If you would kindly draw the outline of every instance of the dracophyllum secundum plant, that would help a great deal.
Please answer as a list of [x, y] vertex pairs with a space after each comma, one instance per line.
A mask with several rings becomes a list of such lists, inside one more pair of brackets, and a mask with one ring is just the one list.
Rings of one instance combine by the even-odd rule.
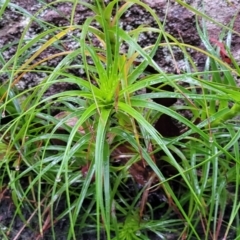
[[[211, 217], [207, 218], [206, 203], [211, 203], [211, 199], [206, 197], [212, 186], [219, 187], [219, 192], [213, 191], [226, 202], [225, 193], [222, 189], [224, 182], [223, 178], [211, 185], [212, 176], [217, 178], [222, 172], [215, 169], [211, 175], [210, 165], [222, 160], [220, 155], [224, 153], [230, 160], [234, 156], [226, 152], [233, 146], [236, 153], [238, 136], [228, 125], [228, 135], [234, 139], [229, 143], [209, 144], [211, 129], [209, 122], [218, 127], [224, 120], [227, 109], [217, 112], [215, 103], [218, 98], [226, 108], [227, 93], [220, 84], [209, 83], [201, 73], [165, 74], [153, 59], [158, 47], [167, 47], [172, 55], [171, 46], [175, 45], [182, 49], [190, 63], [194, 63], [186, 52], [186, 48], [191, 46], [179, 42], [164, 31], [164, 26], [151, 8], [142, 2], [133, 0], [120, 2], [116, 0], [105, 5], [104, 1], [96, 1], [92, 4], [80, 2], [94, 13], [81, 26], [73, 25], [74, 11], [78, 3], [74, 3], [69, 26], [62, 28], [50, 26], [47, 30], [23, 46], [19, 43], [16, 57], [5, 63], [4, 68], [9, 73], [9, 66], [13, 66], [11, 71], [9, 85], [2, 88], [0, 93], [2, 98], [1, 115], [6, 113], [13, 118], [1, 127], [1, 138], [0, 155], [4, 152], [5, 158], [0, 164], [5, 167], [5, 174], [9, 177], [14, 201], [17, 207], [17, 212], [24, 219], [21, 209], [22, 202], [27, 202], [37, 213], [39, 220], [39, 227], [41, 234], [50, 227], [54, 230], [54, 223], [67, 216], [70, 222], [68, 239], [77, 239], [76, 228], [79, 221], [81, 231], [88, 229], [97, 228], [97, 238], [101, 239], [101, 232], [108, 239], [127, 239], [128, 234], [135, 237], [138, 225], [141, 237], [147, 236], [146, 229], [161, 235], [165, 228], [173, 232], [176, 225], [181, 229], [179, 234], [188, 232], [200, 239], [195, 227], [198, 222], [196, 215], [201, 212], [201, 219], [206, 222], [209, 233]], [[54, 43], [61, 50], [61, 38], [70, 32], [80, 30], [80, 38], [73, 37], [80, 47], [73, 51], [64, 51], [57, 55], [65, 56], [54, 69], [44, 68], [46, 78], [35, 87], [18, 94], [12, 93], [12, 86], [21, 76], [16, 73], [29, 71], [41, 65], [41, 61], [32, 63], [41, 51]], [[142, 26], [127, 32], [120, 27], [121, 17], [133, 4], [137, 4], [149, 12], [157, 24], [157, 28]], [[142, 217], [148, 199], [147, 194], [153, 186], [162, 188], [166, 199], [160, 206], [170, 208], [161, 218], [165, 220], [159, 225], [153, 218], [155, 208], [149, 210], [152, 219], [146, 222]], [[173, 138], [163, 137], [154, 127], [155, 121], [164, 114], [170, 116], [186, 126], [187, 130]], [[131, 172], [133, 178], [143, 177], [138, 171], [146, 168], [136, 168], [140, 161], [144, 167], [151, 169], [149, 176], [139, 182], [144, 183], [136, 191], [136, 196], [131, 198], [118, 191], [119, 187], [125, 184]], [[167, 107], [150, 100], [156, 98], [177, 98], [184, 99], [187, 105]], [[78, 89], [65, 91], [48, 96], [46, 92], [50, 87], [62, 83], [76, 84]], [[154, 32], [157, 36], [155, 44], [143, 48], [138, 43], [139, 36], [145, 32]], [[19, 59], [33, 44], [47, 34], [51, 37], [28, 59]], [[166, 176], [154, 159], [154, 154], [161, 152], [161, 160], [175, 169], [173, 176]], [[54, 216], [54, 208], [61, 199], [65, 199], [67, 207], [58, 216]], [[65, 70], [70, 69], [71, 64], [83, 70], [86, 77], [77, 77]], [[180, 176], [179, 188], [186, 190], [186, 194], [173, 188], [170, 181]], [[193, 117], [189, 120], [178, 113], [178, 109], [191, 111]], [[126, 156], [125, 160], [115, 161], [112, 154], [118, 150], [120, 157]], [[169, 85], [176, 91], [163, 91], [157, 87]], [[180, 220], [172, 222], [169, 216], [177, 214]], [[144, 70], [149, 66], [154, 69], [154, 73], [148, 74]], [[191, 87], [186, 88], [178, 84], [179, 79]], [[27, 187], [21, 184], [21, 179], [27, 179]], [[25, 63], [17, 69], [18, 60]], [[154, 90], [150, 93], [144, 90], [149, 87]], [[197, 92], [200, 87], [204, 90], [202, 95]], [[120, 152], [124, 145], [128, 152]], [[213, 205], [210, 204], [210, 211], [213, 215]], [[44, 219], [51, 219], [51, 223], [47, 224]], [[201, 52], [211, 57], [207, 52], [197, 49]], [[59, 114], [51, 114], [56, 108]], [[222, 131], [216, 138], [222, 139]], [[206, 74], [213, 74], [208, 68]], [[233, 173], [228, 176], [234, 180]], [[16, 169], [22, 171], [12, 171], [12, 167]], [[81, 61], [76, 60], [80, 56]]]
[[[150, 28], [140, 27], [134, 31], [128, 33], [122, 30], [119, 26], [119, 18], [122, 13], [122, 9], [126, 8], [136, 1], [129, 1], [123, 6], [117, 12], [112, 21], [109, 21], [110, 17], [106, 19], [102, 16], [111, 16], [113, 6], [119, 2], [112, 2], [106, 7], [98, 6], [99, 11], [97, 15], [87, 20], [82, 28], [80, 43], [82, 55], [88, 83], [88, 96], [86, 100], [86, 110], [82, 112], [77, 123], [72, 130], [69, 138], [63, 158], [67, 158], [72, 145], [73, 138], [78, 128], [84, 124], [89, 118], [93, 118], [94, 134], [94, 147], [93, 158], [90, 165], [88, 173], [88, 179], [84, 183], [84, 187], [81, 192], [77, 205], [79, 206], [83, 203], [82, 196], [90, 184], [93, 174], [95, 179], [95, 192], [97, 215], [98, 238], [100, 236], [101, 222], [104, 222], [104, 228], [109, 239], [110, 239], [110, 233], [112, 204], [115, 200], [111, 190], [111, 161], [110, 156], [112, 151], [108, 135], [117, 136], [119, 141], [129, 145], [135, 150], [134, 154], [135, 161], [145, 160], [160, 181], [164, 181], [164, 188], [176, 202], [183, 216], [186, 214], [177, 200], [177, 198], [161, 171], [152, 159], [150, 154], [147, 150], [147, 146], [141, 143], [143, 138], [148, 138], [166, 154], [171, 165], [175, 167], [186, 183], [192, 192], [194, 192], [185, 175], [182, 168], [169, 149], [166, 142], [149, 121], [145, 119], [144, 112], [147, 109], [160, 112], [171, 116], [179, 120], [190, 127], [199, 132], [198, 128], [192, 123], [169, 108], [157, 104], [148, 100], [148, 95], [143, 96], [135, 96], [137, 91], [154, 84], [171, 84], [176, 85], [177, 77], [164, 74], [154, 61], [153, 57], [158, 47], [159, 42], [164, 35], [164, 32], [155, 29], [159, 34], [155, 45], [150, 50], [141, 48], [136, 41], [137, 36], [142, 32], [150, 30]], [[139, 77], [143, 72], [147, 65], [153, 66], [159, 74], [154, 74], [139, 81]], [[137, 3], [149, 10], [158, 24], [160, 30], [162, 26], [155, 15], [149, 7], [139, 2]], [[89, 37], [90, 32], [97, 38], [101, 45], [101, 47], [95, 45]], [[137, 67], [133, 67], [134, 60], [139, 56], [143, 59], [142, 63]], [[91, 26], [92, 21], [97, 21], [103, 29], [99, 30]], [[74, 210], [71, 219], [75, 223], [79, 207]], [[121, 47], [124, 43], [129, 48], [127, 53], [121, 53]], [[201, 132], [204, 138], [208, 138], [205, 133]], [[57, 179], [63, 173], [60, 170]], [[79, 97], [83, 93], [79, 90]], [[65, 161], [60, 164], [64, 167]], [[196, 196], [195, 201], [200, 202]], [[90, 59], [93, 64], [88, 64]], [[146, 135], [143, 137], [143, 131]]]

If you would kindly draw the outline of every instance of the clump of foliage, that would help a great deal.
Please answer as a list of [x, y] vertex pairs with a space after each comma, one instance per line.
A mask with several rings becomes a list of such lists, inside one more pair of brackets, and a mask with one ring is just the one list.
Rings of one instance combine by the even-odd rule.
[[[231, 54], [228, 46], [224, 49], [231, 62], [227, 62], [219, 57], [219, 51], [209, 39], [203, 21], [198, 30], [200, 36], [206, 47], [206, 51], [180, 42], [163, 30], [164, 26], [150, 7], [138, 0], [121, 1], [115, 0], [105, 5], [104, 1], [96, 1], [92, 4], [84, 2], [73, 1], [72, 15], [69, 26], [59, 27], [50, 26], [41, 22], [47, 29], [28, 42], [24, 41], [24, 33], [18, 44], [16, 54], [7, 62], [1, 54], [1, 72], [9, 76], [0, 88], [1, 103], [0, 107], [1, 115], [0, 143], [1, 189], [11, 188], [11, 197], [16, 207], [16, 216], [20, 216], [26, 226], [31, 224], [31, 219], [35, 214], [38, 218], [38, 238], [42, 237], [48, 229], [52, 229], [52, 238], [56, 238], [54, 226], [65, 217], [69, 220], [68, 239], [78, 239], [85, 233], [94, 232], [98, 239], [148, 239], [153, 233], [161, 239], [165, 239], [170, 236], [188, 239], [217, 239], [221, 233], [226, 238], [232, 230], [239, 236], [239, 140], [240, 134], [236, 117], [239, 110], [239, 90], [234, 77], [240, 74], [238, 65]], [[172, 46], [180, 47], [186, 59], [187, 70], [178, 74], [166, 74], [156, 63], [153, 58], [158, 48], [167, 47], [172, 54]], [[137, 4], [149, 12], [156, 22], [157, 28], [141, 26], [127, 33], [120, 26], [121, 17], [133, 4]], [[63, 37], [76, 30], [81, 32], [80, 38], [73, 37], [80, 47], [73, 51], [63, 51], [38, 62], [37, 57], [50, 46], [60, 47]], [[24, 74], [33, 71], [44, 71], [46, 77], [39, 85], [18, 93], [15, 86]], [[77, 4], [82, 4], [95, 14], [82, 25], [73, 25], [74, 14]], [[207, 58], [204, 71], [200, 72], [187, 52], [186, 48], [191, 48], [204, 54]], [[142, 48], [137, 41], [140, 34], [150, 31], [158, 35], [155, 44]], [[74, 84], [77, 88], [47, 96], [46, 92], [50, 87], [62, 83]], [[159, 129], [164, 123], [168, 129], [173, 118], [184, 128], [172, 132], [171, 136]], [[56, 56], [65, 56], [54, 69], [40, 65], [45, 61]], [[85, 77], [76, 76], [69, 71], [72, 67], [84, 70]], [[221, 39], [226, 35], [229, 40], [233, 32], [231, 27], [225, 27]], [[49, 35], [37, 51], [32, 52], [32, 46]], [[62, 201], [66, 206], [56, 215], [55, 210]], [[27, 220], [22, 210], [27, 208], [32, 214]], [[177, 99], [182, 99], [183, 105], [172, 105]], [[180, 112], [189, 111], [191, 118], [186, 118]], [[7, 0], [2, 6], [1, 15], [9, 2]], [[195, 10], [196, 14], [204, 19], [205, 15]], [[123, 45], [128, 47], [125, 53], [120, 50]], [[75, 61], [81, 55], [81, 61]], [[170, 104], [163, 102], [170, 99]], [[182, 1], [177, 1], [187, 7]]]

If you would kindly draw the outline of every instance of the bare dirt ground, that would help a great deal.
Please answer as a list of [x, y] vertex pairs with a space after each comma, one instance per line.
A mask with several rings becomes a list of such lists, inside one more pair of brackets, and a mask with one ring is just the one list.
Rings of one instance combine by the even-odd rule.
[[[53, 5], [58, 11], [48, 8], [41, 10], [44, 6], [42, 2], [35, 0], [11, 0], [12, 7], [7, 8], [2, 20], [0, 18], [0, 50], [6, 60], [10, 59], [16, 52], [17, 45], [13, 43], [18, 41], [22, 34], [24, 29], [29, 22], [29, 18], [25, 16], [16, 9], [14, 5], [20, 6], [24, 10], [32, 14], [36, 14], [37, 18], [40, 18], [47, 22], [57, 26], [69, 25], [69, 23], [66, 17], [70, 14], [72, 6], [70, 3], [61, 3]], [[194, 12], [190, 12], [178, 4], [173, 0], [168, 1], [164, 0], [144, 0], [150, 7], [155, 10], [157, 14], [162, 22], [167, 15], [165, 30], [182, 42], [195, 46], [204, 47], [197, 33], [196, 26], [196, 20]], [[215, 0], [211, 1], [207, 0], [188, 0], [187, 2], [221, 23], [225, 25], [229, 24], [236, 14], [234, 26], [234, 30], [240, 32], [240, 1]], [[122, 19], [122, 25], [124, 29], [129, 30], [134, 28], [142, 24], [147, 24], [151, 26], [155, 26], [153, 19], [141, 8], [134, 5], [124, 15]], [[12, 219], [14, 212], [13, 204], [9, 200], [10, 192], [0, 195], [0, 228], [4, 228], [8, 226]], [[168, 57], [169, 52], [160, 48], [155, 57], [158, 64], [167, 72], [174, 72], [175, 66], [173, 61]], [[44, 78], [44, 74], [37, 74], [29, 73], [24, 76], [18, 84], [18, 89], [26, 89], [36, 85]], [[76, 8], [75, 20], [75, 24], [82, 24], [91, 13], [84, 7], [80, 5]], [[240, 59], [240, 36], [233, 34], [231, 45], [231, 49], [236, 59]], [[56, 226], [57, 239], [66, 239], [66, 234], [68, 225], [63, 218]], [[44, 30], [37, 22], [33, 22], [27, 32], [25, 37], [30, 39]], [[207, 22], [208, 33], [211, 38], [218, 39], [221, 29], [213, 23]], [[156, 36], [152, 33], [141, 35], [140, 45], [145, 46], [154, 43]], [[189, 50], [189, 52], [194, 59], [200, 70], [205, 65], [205, 58], [200, 54], [194, 51]], [[12, 227], [13, 231], [9, 234], [9, 239], [14, 239], [23, 225], [22, 221], [17, 217]], [[18, 239], [36, 239], [36, 232], [25, 227]], [[183, 54], [177, 49], [175, 49], [174, 56], [177, 62], [179, 68], [184, 70]], [[49, 90], [49, 94], [60, 91], [64, 89], [73, 87], [75, 86], [59, 85]], [[39, 57], [44, 58], [49, 55], [56, 53], [58, 49], [50, 48]], [[48, 66], [55, 67], [62, 58], [57, 58], [47, 61]], [[76, 43], [67, 40], [67, 48], [71, 50], [79, 47]], [[30, 217], [32, 209], [26, 209], [26, 218]], [[37, 223], [37, 219], [33, 219], [32, 224], [33, 230]], [[45, 240], [51, 239], [51, 232], [44, 237]], [[88, 236], [82, 236], [82, 239], [94, 239], [94, 237]], [[80, 70], [73, 73], [79, 76], [83, 74]], [[0, 80], [4, 81], [6, 77], [5, 75], [0, 75]], [[8, 44], [13, 44], [10, 49], [5, 47]], [[52, 1], [46, 0], [47, 4]]]

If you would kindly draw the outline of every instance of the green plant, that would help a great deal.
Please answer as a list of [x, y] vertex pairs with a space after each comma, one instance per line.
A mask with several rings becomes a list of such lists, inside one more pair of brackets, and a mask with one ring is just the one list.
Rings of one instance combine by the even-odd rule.
[[[198, 26], [198, 32], [206, 46], [206, 51], [181, 43], [164, 31], [164, 27], [152, 9], [142, 2], [135, 0], [121, 2], [114, 0], [105, 6], [104, 1], [97, 1], [93, 4], [80, 2], [95, 14], [79, 26], [73, 25], [74, 10], [79, 2], [72, 0], [73, 6], [69, 27], [48, 26], [42, 22], [46, 30], [24, 45], [24, 37], [19, 40], [16, 55], [6, 63], [1, 57], [2, 73], [7, 73], [9, 78], [1, 87], [1, 114], [9, 116], [1, 127], [0, 152], [3, 157], [0, 165], [4, 172], [1, 178], [2, 186], [6, 177], [10, 180], [9, 185], [16, 208], [16, 214], [28, 225], [32, 216], [26, 219], [21, 207], [26, 206], [38, 216], [39, 236], [43, 236], [47, 229], [52, 228], [52, 237], [56, 238], [54, 224], [66, 216], [69, 220], [68, 239], [77, 239], [78, 229], [81, 233], [95, 230], [98, 240], [103, 236], [107, 239], [148, 239], [150, 231], [165, 240], [168, 232], [175, 233], [174, 237], [193, 239], [202, 239], [201, 228], [206, 240], [211, 235], [213, 240], [218, 238], [223, 224], [226, 229], [224, 233], [225, 238], [231, 229], [238, 231], [238, 214], [239, 132], [234, 118], [239, 108], [238, 90], [232, 73], [239, 75], [239, 69], [233, 57], [229, 55], [234, 65], [235, 69], [218, 59], [218, 53], [210, 43], [203, 24], [203, 32]], [[186, 58], [186, 64], [197, 71], [181, 73], [177, 75], [164, 73], [153, 59], [158, 47], [167, 47], [172, 54], [172, 45], [181, 48]], [[141, 26], [131, 31], [127, 32], [120, 28], [119, 22], [123, 13], [135, 3], [147, 10], [155, 20], [158, 27]], [[164, 114], [175, 119], [187, 127], [182, 133], [170, 138], [162, 136], [153, 125]], [[13, 87], [25, 73], [31, 71], [45, 71], [46, 77], [42, 82], [31, 89], [19, 92]], [[81, 31], [81, 38], [73, 37], [80, 46], [76, 51], [64, 51], [61, 46], [61, 38], [74, 30]], [[199, 72], [185, 48], [193, 48], [209, 57], [204, 72]], [[143, 47], [137, 43], [139, 34], [150, 31], [158, 35], [155, 45]], [[77, 89], [60, 92], [46, 97], [46, 92], [50, 87], [61, 83], [69, 83], [77, 85]], [[54, 43], [62, 51], [55, 55], [38, 61], [37, 56]], [[179, 106], [164, 106], [149, 99], [177, 99], [182, 99], [186, 104]], [[41, 67], [41, 63], [55, 56], [65, 56], [54, 69]], [[157, 207], [148, 203], [148, 195], [158, 191], [163, 199]], [[85, 78], [76, 76], [68, 72], [72, 65], [85, 71]], [[36, 52], [32, 53], [32, 46], [47, 35], [51, 35]], [[61, 201], [65, 201], [66, 207], [56, 216], [53, 211]], [[224, 223], [224, 214], [229, 203], [233, 205], [228, 218], [228, 223]], [[178, 110], [190, 111], [192, 118], [188, 119], [180, 114]], [[130, 183], [133, 188], [132, 193], [126, 193]], [[167, 85], [175, 91], [162, 91]], [[120, 53], [123, 45], [127, 46], [127, 52]], [[158, 220], [155, 216], [157, 210], [162, 212]], [[167, 174], [162, 166], [167, 166], [171, 174]], [[179, 84], [179, 80], [186, 83], [188, 87]], [[80, 54], [81, 61], [74, 62]], [[52, 114], [53, 110], [57, 110], [59, 114]], [[145, 93], [144, 88], [152, 89]], [[150, 74], [144, 70], [150, 68]], [[26, 51], [31, 52], [26, 57]], [[94, 27], [98, 22], [99, 28]]]

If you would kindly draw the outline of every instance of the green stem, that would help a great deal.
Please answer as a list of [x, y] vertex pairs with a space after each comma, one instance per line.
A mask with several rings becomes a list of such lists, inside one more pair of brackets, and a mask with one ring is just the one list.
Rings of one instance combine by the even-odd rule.
[[240, 104], [236, 103], [235, 103], [229, 111], [220, 118], [214, 121], [213, 122], [211, 125], [213, 127], [219, 126], [220, 124], [224, 123], [228, 120], [233, 118], [240, 114]]

